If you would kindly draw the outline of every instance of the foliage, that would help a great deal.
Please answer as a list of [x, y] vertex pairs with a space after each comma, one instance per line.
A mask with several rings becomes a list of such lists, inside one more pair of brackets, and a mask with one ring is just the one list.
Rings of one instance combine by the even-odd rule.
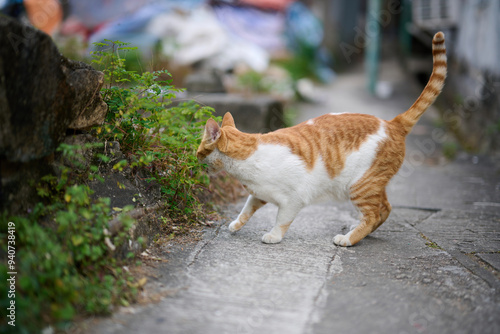
[[[2, 328], [2, 332], [13, 330], [20, 332], [36, 332], [43, 328], [45, 323], [52, 323], [62, 328], [77, 315], [101, 314], [110, 312], [112, 305], [119, 303], [125, 305], [134, 300], [136, 289], [133, 285], [133, 277], [122, 271], [119, 261], [115, 259], [112, 247], [119, 248], [127, 239], [127, 231], [133, 221], [123, 213], [121, 219], [126, 228], [115, 236], [110, 236], [107, 227], [111, 210], [108, 197], [92, 200], [90, 187], [74, 182], [80, 180], [69, 167], [61, 167], [60, 177], [49, 175], [43, 178], [37, 186], [38, 193], [43, 198], [48, 199], [47, 203], [39, 203], [27, 217], [8, 217], [6, 213], [0, 216], [1, 221], [0, 240], [7, 240], [7, 221], [15, 223], [15, 270], [18, 274], [16, 278], [16, 327]], [[76, 162], [83, 158], [78, 152], [78, 146], [63, 145], [59, 148], [64, 158], [71, 158]], [[2, 262], [0, 270], [3, 275], [9, 271]], [[1, 306], [6, 307], [9, 300], [2, 299]], [[2, 251], [7, 252], [7, 245], [2, 242]], [[7, 296], [6, 291], [0, 291], [3, 297]], [[93, 173], [89, 173], [90, 178], [94, 178]]]
[[93, 53], [93, 62], [98, 66], [103, 66], [107, 84], [102, 90], [103, 98], [109, 106], [109, 111], [104, 125], [94, 129], [100, 140], [111, 141], [118, 140], [128, 159], [115, 164], [115, 169], [132, 168], [135, 172], [141, 167], [147, 168], [150, 175], [148, 181], [158, 183], [161, 187], [163, 197], [168, 205], [171, 215], [182, 217], [200, 213], [200, 204], [196, 197], [197, 190], [207, 182], [207, 177], [202, 173], [195, 154], [200, 135], [207, 119], [211, 117], [213, 110], [207, 107], [200, 108], [195, 102], [185, 102], [174, 106], [172, 101], [180, 90], [171, 85], [170, 75], [166, 70], [150, 72], [138, 73], [126, 69], [124, 54], [135, 49], [127, 46], [127, 43], [106, 41], [108, 43], [97, 43], [100, 50]]
[[315, 68], [317, 60], [316, 59], [316, 50], [313, 48], [306, 45], [302, 45], [293, 56], [287, 59], [276, 61], [277, 64], [281, 66], [288, 71], [291, 77], [294, 82], [304, 78], [310, 78], [317, 79]]
[[442, 148], [443, 155], [449, 160], [451, 160], [455, 159], [456, 156], [459, 149], [459, 147], [457, 143], [448, 141], [443, 143]]
[[241, 74], [238, 78], [239, 84], [244, 87], [247, 87], [251, 92], [260, 93], [267, 93], [271, 91], [272, 87], [271, 83], [267, 81], [263, 74], [256, 71], [251, 70]]
[[[58, 148], [62, 163], [58, 175], [46, 175], [35, 187], [42, 200], [27, 217], [9, 217], [6, 213], [0, 214], [0, 253], [7, 254], [7, 222], [14, 222], [16, 227], [16, 269], [18, 273], [16, 288], [16, 327], [12, 328], [2, 322], [0, 328], [2, 332], [13, 329], [18, 332], [39, 332], [49, 323], [63, 330], [75, 317], [109, 313], [115, 304], [127, 305], [134, 299], [141, 280], [135, 283], [132, 276], [122, 269], [124, 262], [115, 255], [127, 249], [128, 230], [134, 221], [126, 214], [130, 208], [122, 208], [120, 219], [124, 228], [116, 235], [111, 236], [107, 229], [111, 211], [109, 198], [93, 198], [91, 189], [85, 184], [89, 181], [102, 180], [98, 165], [109, 162], [109, 157], [99, 153], [92, 157], [85, 156], [84, 152], [95, 151], [107, 141], [118, 141], [126, 158], [113, 166], [114, 170], [147, 176], [148, 181], [159, 184], [169, 211], [164, 213], [165, 222], [188, 225], [191, 221], [197, 221], [203, 213], [196, 192], [209, 180], [201, 170], [195, 152], [203, 126], [212, 113], [210, 108], [201, 108], [193, 102], [185, 102], [175, 106], [171, 101], [179, 90], [171, 85], [167, 71], [137, 73], [126, 68], [124, 59], [119, 55], [134, 49], [121, 42], [106, 44], [97, 44], [102, 49], [93, 53], [93, 63], [104, 71], [106, 83], [101, 92], [109, 108], [105, 123], [91, 131], [101, 143], [87, 143], [82, 146], [63, 144]], [[0, 307], [8, 307], [6, 284], [2, 283]], [[0, 264], [0, 278], [5, 282], [7, 269], [3, 260]], [[129, 253], [125, 256], [129, 258], [134, 254]], [[188, 230], [180, 226], [177, 230]]]

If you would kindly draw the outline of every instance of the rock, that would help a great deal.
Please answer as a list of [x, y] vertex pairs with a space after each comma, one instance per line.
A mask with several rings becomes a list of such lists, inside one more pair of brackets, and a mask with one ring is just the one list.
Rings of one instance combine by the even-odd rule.
[[78, 170], [82, 172], [86, 171], [90, 167], [93, 162], [94, 157], [96, 149], [94, 148], [86, 148], [85, 144], [96, 143], [96, 139], [92, 136], [88, 134], [78, 134], [76, 135], [67, 136], [63, 141], [66, 144], [76, 146], [74, 153], [74, 155], [68, 156], [61, 155], [61, 161], [62, 165], [70, 168], [74, 170]]
[[188, 92], [199, 93], [225, 93], [226, 91], [221, 78], [219, 74], [215, 70], [210, 72], [201, 72], [193, 73], [187, 76], [184, 81], [184, 85]]
[[0, 159], [0, 172], [1, 176], [0, 191], [0, 212], [5, 211], [10, 215], [25, 214], [31, 212], [35, 203], [42, 201], [37, 192], [37, 187], [40, 179], [44, 176], [56, 173], [50, 163], [49, 159], [42, 159], [36, 163], [32, 163], [10, 162]]
[[78, 113], [76, 118], [68, 125], [68, 128], [77, 130], [86, 129], [103, 123], [108, 109], [107, 104], [101, 99], [100, 90], [104, 82], [104, 74], [101, 72], [84, 63], [66, 59], [67, 61], [62, 70], [67, 73], [68, 78], [67, 81], [78, 93], [73, 103], [73, 110]]
[[57, 172], [53, 153], [65, 137], [68, 128], [78, 130], [101, 124], [104, 120], [107, 110], [107, 106], [102, 99], [100, 93], [104, 77], [102, 73], [83, 63], [70, 60], [62, 56], [50, 37], [44, 33], [6, 16], [0, 16], [0, 93], [0, 210], [5, 210], [11, 214], [25, 213], [30, 211], [40, 199], [37, 194], [36, 187], [41, 177]]
[[50, 37], [44, 33], [3, 15], [0, 19], [0, 89], [0, 156], [11, 162], [26, 162], [46, 157], [52, 153], [65, 136], [67, 128], [80, 129], [103, 123], [107, 108], [99, 93], [103, 80], [103, 74], [86, 64], [69, 60], [62, 56]]

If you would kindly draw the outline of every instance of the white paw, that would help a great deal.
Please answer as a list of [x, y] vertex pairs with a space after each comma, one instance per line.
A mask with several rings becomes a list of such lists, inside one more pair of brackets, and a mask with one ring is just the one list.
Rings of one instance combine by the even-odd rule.
[[228, 228], [229, 228], [229, 231], [233, 233], [241, 229], [243, 225], [238, 220], [234, 220], [236, 221], [231, 222]]
[[340, 234], [335, 236], [333, 242], [337, 245], [347, 247], [345, 246], [350, 246], [352, 245], [350, 241], [349, 242], [349, 237], [345, 235], [340, 235]]
[[268, 233], [264, 235], [262, 239], [262, 242], [269, 244], [272, 243], [279, 243], [282, 239], [282, 237], [274, 235], [272, 233]]

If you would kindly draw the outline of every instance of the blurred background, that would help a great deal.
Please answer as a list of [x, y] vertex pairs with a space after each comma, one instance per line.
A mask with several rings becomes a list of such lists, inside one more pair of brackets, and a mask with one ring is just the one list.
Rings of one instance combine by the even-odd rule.
[[366, 89], [380, 99], [393, 99], [399, 90], [391, 81], [381, 79], [380, 66], [384, 63], [399, 67], [407, 78], [425, 84], [432, 69], [431, 39], [435, 32], [442, 31], [446, 34], [449, 62], [449, 73], [445, 89], [438, 103], [442, 121], [456, 136], [462, 147], [468, 151], [497, 155], [500, 151], [500, 0], [303, 0], [228, 0], [224, 1], [184, 0], [0, 0], [1, 11], [38, 28], [51, 35], [65, 56], [79, 60], [89, 59], [96, 43], [106, 40], [127, 42], [138, 49], [127, 56], [127, 66], [138, 71], [166, 69], [173, 75], [174, 84], [178, 87], [205, 87], [193, 90], [251, 94], [269, 94], [285, 102], [298, 99], [316, 101], [315, 87], [331, 84], [339, 76], [352, 71], [361, 71], [366, 80]]

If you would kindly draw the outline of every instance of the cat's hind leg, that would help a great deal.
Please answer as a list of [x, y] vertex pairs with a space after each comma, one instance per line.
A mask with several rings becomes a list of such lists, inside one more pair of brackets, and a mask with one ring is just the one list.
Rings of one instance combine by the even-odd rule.
[[383, 193], [371, 191], [364, 195], [358, 195], [350, 198], [354, 204], [362, 214], [360, 224], [355, 227], [355, 228], [345, 235], [336, 235], [334, 238], [334, 244], [341, 246], [350, 246], [354, 245], [371, 233], [383, 223], [388, 216], [390, 211], [390, 206], [385, 195], [385, 190]]
[[237, 219], [230, 223], [229, 228], [230, 232], [235, 232], [241, 229], [258, 209], [267, 203], [263, 201], [250, 194], [242, 210], [238, 216]]
[[301, 208], [297, 208], [297, 206], [291, 205], [284, 207], [280, 207], [278, 213], [275, 225], [271, 231], [263, 236], [262, 242], [267, 243], [279, 243], [281, 240]]
[[371, 232], [373, 232], [387, 220], [392, 209], [391, 205], [388, 201], [386, 191], [384, 190], [382, 194], [380, 206], [380, 221], [376, 224]]

